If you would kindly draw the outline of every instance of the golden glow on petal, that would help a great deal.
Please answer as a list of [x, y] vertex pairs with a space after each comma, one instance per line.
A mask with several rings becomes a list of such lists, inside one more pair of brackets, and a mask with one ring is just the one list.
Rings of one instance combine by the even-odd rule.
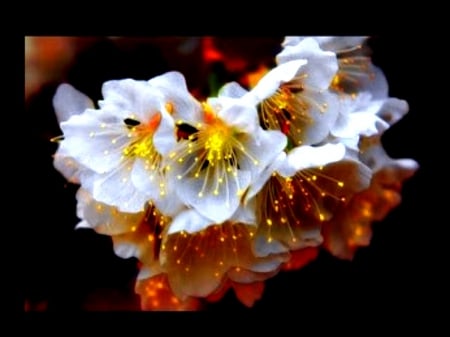
[[304, 80], [308, 74], [300, 74], [287, 83], [282, 84], [274, 94], [261, 102], [259, 111], [261, 124], [264, 128], [274, 130], [279, 130], [285, 134], [293, 146], [297, 146], [302, 144], [306, 135], [305, 131], [314, 121], [311, 115], [311, 109], [313, 108], [323, 113], [327, 112], [328, 107], [327, 103], [317, 101], [308, 94], [309, 88], [305, 85]]
[[364, 82], [368, 80], [373, 80], [375, 75], [371, 70], [371, 57], [366, 55], [368, 52], [361, 44], [345, 50], [337, 51], [338, 65], [338, 70], [331, 83], [331, 89], [341, 93], [353, 95], [357, 94]]
[[257, 196], [258, 207], [256, 212], [259, 226], [259, 234], [266, 238], [267, 242], [277, 240], [287, 244], [301, 242], [305, 231], [320, 230], [322, 223], [330, 218], [338, 205], [344, 204], [354, 194], [358, 184], [344, 183], [344, 177], [358, 182], [356, 163], [342, 162], [330, 164], [326, 166], [298, 171], [293, 177], [286, 178], [274, 173]]
[[300, 145], [303, 143], [304, 135], [304, 130], [313, 122], [309, 114], [309, 106], [307, 102], [301, 98], [300, 92], [303, 90], [301, 86], [296, 89], [298, 94], [293, 93], [289, 87], [285, 86], [281, 86], [272, 96], [266, 99], [261, 103], [259, 111], [261, 124], [264, 128], [272, 130], [279, 130], [285, 134], [294, 145]]
[[165, 105], [165, 107], [168, 113], [172, 115], [174, 112], [174, 106], [171, 102], [167, 102]]
[[226, 272], [232, 268], [247, 268], [256, 262], [251, 247], [253, 228], [245, 225], [226, 222], [220, 225], [212, 225], [199, 232], [184, 235], [177, 233], [169, 235], [164, 243], [167, 248], [164, 252], [164, 267], [168, 274], [170, 283], [176, 294], [194, 295], [192, 293], [204, 291], [208, 294], [200, 294], [205, 297], [217, 289]]

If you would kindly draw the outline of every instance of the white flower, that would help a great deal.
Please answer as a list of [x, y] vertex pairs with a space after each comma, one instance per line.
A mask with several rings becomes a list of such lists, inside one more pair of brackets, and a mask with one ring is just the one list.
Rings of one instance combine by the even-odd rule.
[[254, 88], [243, 97], [259, 105], [260, 122], [265, 129], [281, 130], [287, 136], [291, 147], [302, 145], [310, 145], [319, 143], [328, 135], [330, 128], [334, 123], [337, 117], [338, 111], [337, 97], [328, 90], [338, 68], [337, 59], [334, 53], [321, 50], [316, 41], [313, 38], [302, 40], [294, 52], [283, 51], [277, 55], [278, 65], [261, 78]]
[[321, 231], [322, 222], [333, 216], [334, 203], [346, 203], [353, 194], [367, 187], [371, 173], [368, 167], [348, 157], [343, 144], [327, 144], [322, 146], [299, 146], [288, 152], [287, 156], [279, 156], [272, 167], [265, 174], [271, 174], [268, 180], [259, 191], [256, 185], [247, 193], [247, 197], [252, 198], [255, 194], [256, 206], [257, 230], [255, 240], [255, 254], [260, 257], [289, 250], [296, 250], [311, 246], [317, 246], [322, 242]]
[[184, 111], [175, 111], [174, 116], [180, 137], [178, 144], [167, 156], [165, 164], [168, 179], [174, 180], [175, 192], [184, 204], [194, 208], [201, 214], [216, 223], [222, 223], [235, 213], [240, 203], [241, 196], [259, 174], [286, 146], [286, 137], [279, 131], [265, 131], [259, 126], [256, 108], [241, 99], [220, 96], [208, 100], [195, 111], [188, 110], [189, 114]]
[[148, 200], [157, 201], [165, 196], [166, 189], [160, 163], [162, 157], [176, 142], [173, 122], [170, 113], [177, 109], [189, 109], [192, 98], [184, 85], [184, 80], [180, 74], [172, 72], [154, 78], [149, 81], [136, 81], [129, 79], [105, 82], [102, 89], [104, 100], [99, 102], [100, 110], [87, 109], [81, 114], [71, 116], [68, 120], [60, 123], [65, 137], [63, 141], [67, 156], [95, 173], [82, 180], [81, 184], [91, 192], [95, 200], [114, 206], [125, 212], [137, 212], [143, 210]]
[[285, 48], [281, 53], [288, 55], [297, 49], [299, 45], [303, 40], [313, 38], [323, 50], [333, 52], [336, 54], [338, 62], [338, 70], [332, 81], [331, 88], [337, 92], [344, 94], [355, 95], [363, 91], [370, 92], [373, 98], [376, 99], [387, 97], [388, 93], [388, 83], [382, 71], [377, 67], [373, 65], [370, 55], [371, 51], [367, 43], [368, 36], [321, 36], [313, 37], [287, 36], [281, 45]]

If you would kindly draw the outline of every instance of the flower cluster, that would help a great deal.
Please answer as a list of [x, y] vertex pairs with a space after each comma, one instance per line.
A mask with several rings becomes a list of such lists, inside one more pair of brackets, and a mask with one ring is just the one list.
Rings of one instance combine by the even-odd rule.
[[239, 301], [250, 307], [262, 296], [264, 281], [282, 270], [298, 269], [317, 255], [317, 249], [322, 248], [339, 258], [351, 259], [358, 247], [369, 244], [372, 223], [381, 219], [400, 202], [402, 182], [417, 171], [418, 165], [413, 159], [392, 159], [384, 151], [381, 141], [382, 133], [408, 112], [408, 102], [388, 96], [388, 85], [382, 71], [373, 64], [369, 55], [366, 37], [288, 37], [284, 39], [272, 69], [268, 69], [251, 89], [234, 82], [225, 84], [216, 96], [200, 101], [191, 94], [182, 74], [173, 70], [146, 81], [126, 79], [106, 81], [101, 89], [103, 97], [96, 108], [90, 99], [68, 84], [60, 84], [52, 101], [62, 132], [54, 158], [54, 165], [68, 181], [80, 185], [77, 195], [77, 215], [81, 220], [76, 228], [89, 228], [112, 238], [115, 254], [123, 258], [135, 257], [140, 263], [135, 287], [144, 310], [196, 310], [205, 301], [217, 301], [232, 287]]

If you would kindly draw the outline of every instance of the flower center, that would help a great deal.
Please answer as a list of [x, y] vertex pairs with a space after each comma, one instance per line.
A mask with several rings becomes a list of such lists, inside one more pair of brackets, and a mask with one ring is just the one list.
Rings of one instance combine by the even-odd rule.
[[[258, 160], [244, 146], [248, 136], [240, 132], [236, 127], [229, 125], [217, 115], [214, 109], [209, 104], [203, 103], [203, 122], [196, 125], [196, 127], [188, 126], [182, 121], [176, 122], [181, 132], [177, 132], [181, 139], [179, 146], [169, 156], [173, 165], [177, 166], [177, 179], [189, 178], [200, 181], [193, 184], [198, 187], [197, 197], [201, 198], [209, 196], [226, 196], [227, 200], [235, 193], [230, 190], [236, 191], [237, 195], [241, 196], [245, 187], [242, 187], [239, 177], [240, 160], [250, 161], [255, 165], [259, 165]], [[172, 165], [168, 165], [165, 169], [170, 170]]]
[[208, 125], [207, 129], [204, 130], [204, 135], [202, 135], [205, 139], [204, 147], [207, 153], [206, 158], [211, 166], [213, 166], [224, 159], [230, 159], [233, 151], [230, 145], [230, 137], [232, 134], [232, 130], [227, 126], [219, 119], [216, 119], [212, 124]]
[[272, 130], [279, 130], [286, 135], [291, 146], [297, 146], [302, 144], [305, 134], [304, 130], [312, 123], [312, 119], [309, 113], [310, 105], [302, 93], [303, 89], [302, 83], [294, 83], [282, 85], [271, 97], [266, 99], [261, 103], [259, 111], [261, 124], [264, 128]]
[[124, 122], [129, 130], [128, 135], [129, 138], [134, 138], [130, 143], [130, 144], [123, 149], [123, 156], [130, 158], [134, 158], [138, 157], [144, 159], [151, 159], [158, 154], [155, 149], [153, 145], [153, 135], [160, 123], [161, 119], [161, 113], [155, 113], [146, 124], [142, 124], [134, 118], [128, 118], [124, 120]]

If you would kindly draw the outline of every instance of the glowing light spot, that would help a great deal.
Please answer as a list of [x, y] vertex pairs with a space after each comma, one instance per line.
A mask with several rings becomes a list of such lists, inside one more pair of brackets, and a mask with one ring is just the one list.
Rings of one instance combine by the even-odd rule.
[[359, 237], [362, 236], [363, 232], [363, 231], [361, 227], [357, 227], [354, 232], [355, 235]]
[[165, 107], [167, 111], [169, 114], [173, 114], [174, 110], [174, 107], [172, 103], [168, 102], [165, 105]]
[[272, 220], [270, 219], [266, 219], [266, 222], [268, 226], [272, 226]]
[[132, 232], [134, 232], [138, 229], [137, 228], [136, 226], [132, 226], [131, 229]]
[[337, 183], [339, 187], [343, 187], [344, 186], [344, 182], [340, 181]]

